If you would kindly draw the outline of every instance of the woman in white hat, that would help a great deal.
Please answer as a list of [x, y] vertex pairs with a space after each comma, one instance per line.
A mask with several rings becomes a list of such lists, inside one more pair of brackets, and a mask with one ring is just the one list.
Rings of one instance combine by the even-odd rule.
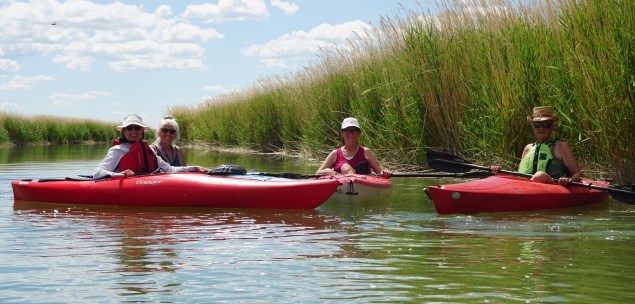
[[186, 162], [185, 155], [183, 151], [177, 144], [180, 137], [179, 126], [175, 118], [170, 115], [166, 115], [160, 123], [156, 133], [156, 140], [150, 146], [158, 156], [168, 163], [173, 166], [185, 166]]
[[[542, 106], [533, 108], [533, 115], [527, 117], [527, 121], [532, 127], [536, 141], [527, 145], [524, 149], [518, 171], [522, 173], [533, 174], [532, 180], [547, 182], [553, 182], [553, 178], [558, 179], [559, 184], [565, 185], [572, 181], [575, 182], [580, 181], [582, 173], [570, 147], [567, 143], [557, 138], [552, 138], [552, 133], [559, 121], [559, 117], [554, 112], [553, 108], [549, 106]], [[492, 170], [496, 172], [500, 170], [500, 166], [492, 166]]]
[[157, 156], [147, 143], [143, 141], [144, 137], [144, 132], [150, 128], [143, 124], [140, 116], [136, 114], [130, 114], [125, 117], [123, 122], [120, 126], [116, 126], [116, 130], [121, 132], [120, 137], [113, 142], [113, 146], [109, 149], [106, 156], [93, 172], [93, 178], [97, 179], [106, 176], [133, 176], [137, 174], [144, 174], [151, 173], [159, 169], [167, 173], [193, 171], [204, 172], [206, 168], [199, 166], [172, 166]]
[[376, 158], [370, 149], [358, 144], [358, 140], [361, 134], [361, 129], [356, 118], [350, 117], [344, 119], [341, 125], [341, 136], [344, 142], [344, 145], [332, 151], [323, 162], [316, 174], [321, 175], [334, 175], [338, 173], [345, 174], [369, 174], [371, 169], [374, 172], [383, 176], [388, 177], [392, 174], [390, 170], [382, 169]]

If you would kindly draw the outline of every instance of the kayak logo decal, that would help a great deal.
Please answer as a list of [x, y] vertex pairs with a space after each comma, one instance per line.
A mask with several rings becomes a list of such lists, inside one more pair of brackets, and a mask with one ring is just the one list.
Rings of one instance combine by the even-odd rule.
[[452, 198], [456, 200], [457, 198], [458, 200], [461, 196], [459, 192], [453, 192], [451, 195]]
[[137, 179], [136, 184], [149, 185], [156, 185], [161, 183], [163, 181], [150, 181], [142, 180], [138, 180]]

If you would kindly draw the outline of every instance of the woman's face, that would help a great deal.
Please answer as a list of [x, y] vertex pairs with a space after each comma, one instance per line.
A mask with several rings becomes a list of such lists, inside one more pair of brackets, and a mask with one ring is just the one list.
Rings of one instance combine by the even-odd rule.
[[349, 127], [341, 131], [341, 135], [345, 142], [350, 142], [357, 143], [357, 141], [361, 133], [360, 130], [354, 127]]
[[168, 124], [164, 124], [159, 130], [159, 134], [160, 140], [163, 143], [170, 144], [175, 140], [177, 135], [176, 133], [176, 129], [172, 126]]
[[551, 139], [551, 135], [555, 126], [555, 124], [551, 121], [541, 121], [539, 122], [533, 122], [532, 125], [533, 130], [537, 141], [540, 142], [546, 142], [550, 140]]
[[140, 126], [136, 125], [129, 125], [123, 129], [124, 135], [129, 142], [132, 142], [139, 141], [143, 138], [144, 128]]

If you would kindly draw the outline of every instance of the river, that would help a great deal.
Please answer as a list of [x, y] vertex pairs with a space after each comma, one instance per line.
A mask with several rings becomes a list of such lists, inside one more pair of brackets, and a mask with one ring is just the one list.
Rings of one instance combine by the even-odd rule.
[[[90, 174], [105, 153], [106, 145], [0, 147], [0, 303], [238, 303], [405, 303], [633, 303], [635, 299], [635, 208], [610, 199], [608, 203], [581, 208], [513, 213], [439, 216], [422, 190], [428, 185], [459, 181], [450, 179], [392, 178], [394, 188], [389, 199], [364, 205], [345, 204], [329, 201], [314, 210], [160, 209], [150, 208], [48, 207], [14, 204], [10, 180], [27, 178], [38, 179]], [[221, 163], [241, 164], [248, 169], [270, 172], [314, 173], [319, 163], [267, 155], [233, 154], [189, 149], [188, 162], [212, 168]]]

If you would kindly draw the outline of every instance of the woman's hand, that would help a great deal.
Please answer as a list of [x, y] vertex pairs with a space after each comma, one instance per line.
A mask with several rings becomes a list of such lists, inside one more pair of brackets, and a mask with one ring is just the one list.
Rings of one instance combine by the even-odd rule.
[[501, 170], [501, 166], [493, 165], [491, 165], [490, 168], [491, 172], [495, 173], [496, 174], [500, 172]]
[[387, 178], [391, 176], [392, 174], [392, 172], [390, 170], [386, 169], [382, 169], [380, 174], [381, 174], [382, 177], [386, 177]]
[[124, 173], [122, 174], [126, 177], [134, 176], [135, 174], [132, 170], [128, 169], [120, 173]]
[[320, 171], [322, 172], [318, 173], [323, 176], [332, 176], [336, 174], [336, 172], [331, 168], [327, 168]]
[[570, 179], [572, 178], [566, 177], [560, 177], [558, 180], [558, 184], [563, 185], [567, 185], [574, 180]]

